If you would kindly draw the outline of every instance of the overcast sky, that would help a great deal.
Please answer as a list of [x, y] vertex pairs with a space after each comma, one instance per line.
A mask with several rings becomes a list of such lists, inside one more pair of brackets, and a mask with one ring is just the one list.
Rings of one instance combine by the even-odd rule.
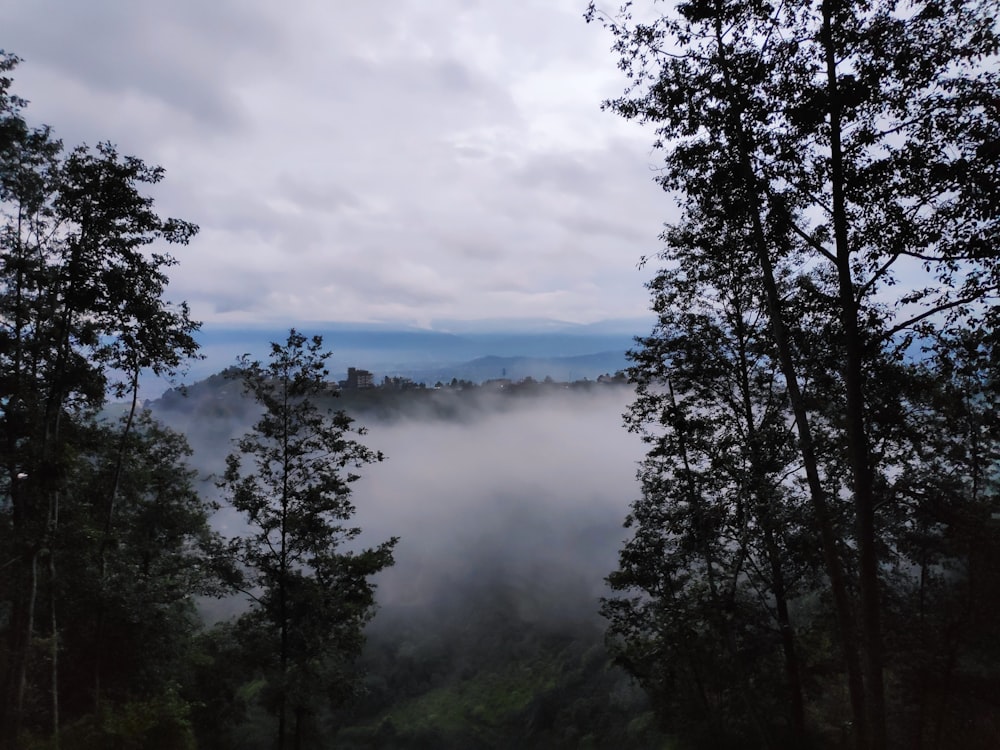
[[389, 0], [384, 2], [220, 0], [0, 0], [0, 47], [24, 59], [15, 73], [15, 92], [30, 100], [28, 119], [50, 124], [67, 145], [105, 140], [168, 170], [155, 194], [162, 212], [199, 223], [202, 232], [189, 248], [177, 248], [170, 298], [189, 300], [196, 317], [210, 324], [301, 324], [308, 321], [379, 321], [448, 328], [439, 321], [508, 318], [548, 318], [574, 322], [642, 316], [648, 308], [640, 257], [658, 250], [657, 237], [672, 203], [652, 181], [659, 155], [651, 150], [652, 133], [600, 110], [600, 101], [621, 92], [623, 84], [604, 29], [584, 23], [585, 0]]

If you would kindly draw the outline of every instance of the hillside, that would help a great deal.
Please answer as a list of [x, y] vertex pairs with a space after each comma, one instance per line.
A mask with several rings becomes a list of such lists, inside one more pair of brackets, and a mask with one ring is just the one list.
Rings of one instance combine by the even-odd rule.
[[[636, 441], [616, 427], [632, 390], [622, 382], [526, 383], [344, 390], [329, 399], [329, 406], [347, 411], [367, 428], [365, 443], [385, 453], [386, 461], [368, 469], [355, 487], [358, 523], [368, 540], [400, 535], [396, 565], [378, 576], [379, 611], [367, 629], [368, 643], [361, 661], [366, 674], [365, 690], [351, 708], [317, 723], [344, 748], [618, 747], [625, 737], [630, 747], [663, 747], [644, 695], [623, 671], [611, 665], [603, 644], [603, 623], [596, 614], [605, 576], [613, 564], [625, 505], [631, 496]], [[201, 475], [218, 470], [230, 440], [248, 425], [255, 413], [234, 382], [219, 374], [149, 403], [156, 416], [188, 434]], [[216, 621], [240, 610], [240, 599], [206, 602], [205, 613]], [[209, 704], [199, 720], [209, 725], [218, 715], [239, 714], [239, 704]], [[240, 519], [223, 507], [213, 523], [222, 530], [239, 530]], [[235, 739], [241, 747], [257, 748], [252, 719]]]

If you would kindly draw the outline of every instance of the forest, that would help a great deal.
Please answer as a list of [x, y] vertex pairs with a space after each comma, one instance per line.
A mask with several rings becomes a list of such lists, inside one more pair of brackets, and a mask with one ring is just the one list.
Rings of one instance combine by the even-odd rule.
[[[11, 78], [18, 59], [7, 55], [1, 76], [2, 321], [3, 500], [0, 504], [0, 739], [4, 748], [171, 748], [573, 746], [658, 736], [646, 699], [623, 671], [610, 669], [596, 612], [600, 578], [611, 565], [620, 522], [618, 499], [630, 492], [632, 452], [619, 448], [611, 460], [608, 441], [632, 444], [615, 426], [629, 391], [621, 376], [612, 385], [523, 382], [505, 392], [456, 381], [445, 388], [387, 388], [336, 396], [322, 339], [292, 331], [259, 360], [243, 358], [218, 375], [150, 400], [141, 395], [145, 376], [175, 376], [197, 351], [189, 308], [166, 298], [171, 248], [194, 240], [197, 226], [158, 214], [149, 194], [164, 172], [105, 143], [65, 149], [49, 128], [29, 126]], [[567, 427], [598, 439], [562, 449], [560, 466], [551, 444], [527, 443], [525, 434], [560, 440]], [[549, 478], [583, 457], [594, 469], [574, 480]], [[519, 449], [517, 477], [504, 461], [500, 435]], [[420, 491], [437, 473], [464, 483]], [[384, 446], [400, 470], [380, 476]], [[627, 468], [611, 490], [607, 463]], [[360, 419], [377, 431], [377, 441], [364, 434]], [[554, 483], [573, 493], [548, 496]], [[489, 505], [468, 501], [486, 492]]]
[[657, 180], [678, 202], [681, 218], [665, 227], [649, 290], [658, 323], [632, 354], [637, 395], [625, 419], [649, 446], [639, 474], [643, 492], [626, 520], [634, 535], [623, 548], [602, 609], [609, 622], [609, 646], [649, 694], [662, 724], [696, 747], [990, 747], [998, 742], [997, 537], [997, 323], [1000, 136], [996, 4], [972, 2], [744, 2], [705, 0], [652, 9], [631, 3], [610, 14], [591, 3], [587, 18], [608, 30], [629, 87], [604, 106], [615, 114], [652, 126], [664, 158]]
[[[165, 172], [106, 143], [66, 148], [49, 127], [31, 125], [12, 81], [18, 58], [0, 51], [0, 423], [0, 748], [314, 748], [318, 747], [991, 748], [1000, 745], [1000, 361], [997, 296], [1000, 291], [1000, 36], [993, 2], [695, 0], [589, 8], [584, 17], [607, 33], [628, 87], [604, 108], [652, 129], [658, 184], [679, 211], [644, 264], [655, 326], [635, 343], [625, 375], [580, 387], [528, 382], [503, 394], [461, 385], [338, 394], [327, 367], [332, 342], [291, 329], [261, 360], [246, 356], [218, 375], [147, 402], [140, 389], [147, 375], [178, 378], [198, 350], [190, 309], [166, 298], [174, 249], [197, 240], [197, 225], [158, 214], [151, 193]], [[466, 507], [444, 475], [489, 499]], [[615, 476], [611, 455], [636, 467], [635, 476]], [[625, 412], [612, 434], [597, 416]], [[564, 446], [551, 424], [576, 436]], [[401, 480], [379, 472], [398, 461]]]

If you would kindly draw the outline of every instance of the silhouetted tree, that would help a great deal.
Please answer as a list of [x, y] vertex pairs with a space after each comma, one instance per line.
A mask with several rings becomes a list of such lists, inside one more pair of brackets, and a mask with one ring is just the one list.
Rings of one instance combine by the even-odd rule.
[[273, 344], [268, 365], [243, 357], [238, 372], [246, 390], [263, 408], [263, 414], [229, 457], [222, 485], [230, 504], [245, 515], [251, 531], [231, 543], [232, 552], [243, 566], [252, 608], [242, 617], [270, 688], [270, 709], [277, 718], [278, 747], [286, 747], [288, 714], [294, 719], [293, 742], [298, 748], [317, 697], [334, 706], [349, 696], [355, 682], [352, 664], [363, 643], [363, 626], [373, 613], [375, 587], [368, 578], [391, 564], [395, 537], [372, 548], [352, 549], [350, 544], [362, 531], [347, 524], [356, 510], [350, 501], [351, 483], [360, 477], [353, 470], [383, 457], [351, 438], [352, 420], [344, 412], [321, 408], [320, 402], [330, 396], [321, 337], [309, 339], [292, 329], [285, 344]]
[[[31, 704], [33, 728], [46, 721], [56, 737], [61, 726], [59, 662], [62, 653], [59, 592], [66, 590], [58, 571], [64, 548], [75, 529], [63, 527], [83, 506], [91, 507], [103, 521], [90, 539], [106, 560], [118, 506], [130, 435], [134, 428], [139, 374], [146, 370], [169, 373], [197, 349], [191, 333], [197, 328], [185, 306], [165, 302], [166, 270], [174, 261], [158, 243], [186, 243], [198, 230], [192, 223], [161, 218], [142, 189], [161, 180], [164, 172], [133, 157], [121, 156], [111, 144], [76, 148], [66, 153], [47, 127], [31, 128], [22, 116], [23, 101], [10, 93], [11, 78], [3, 74], [0, 79], [0, 318], [0, 429], [3, 433], [3, 471], [0, 516], [4, 555], [0, 594], [5, 610], [0, 668], [0, 721], [8, 747], [16, 743]], [[132, 409], [113, 440], [117, 447], [115, 478], [100, 497], [84, 496], [76, 480], [80, 468], [95, 460], [86, 441], [95, 415], [111, 396], [132, 396]], [[0, 52], [0, 74], [11, 71], [18, 59]]]
[[[74, 494], [83, 501], [64, 505], [61, 521], [61, 559], [69, 574], [60, 578], [56, 590], [61, 616], [60, 636], [63, 739], [68, 746], [93, 748], [123, 745], [193, 747], [188, 705], [180, 693], [186, 678], [190, 642], [201, 625], [195, 606], [196, 597], [220, 594], [219, 541], [207, 523], [212, 508], [194, 488], [195, 474], [185, 465], [190, 451], [183, 437], [156, 424], [146, 411], [137, 417], [123, 447], [119, 440], [122, 426], [114, 422], [90, 426], [85, 460], [74, 470]], [[104, 500], [115, 484], [116, 510], [109, 526]]]
[[[634, 533], [620, 553], [620, 567], [608, 580], [619, 595], [603, 601], [613, 649], [655, 699], [660, 714], [672, 727], [687, 726], [689, 733], [714, 737], [759, 735], [766, 745], [780, 737], [802, 744], [805, 732], [803, 675], [789, 601], [814, 587], [821, 559], [808, 551], [808, 500], [786, 477], [797, 472], [798, 456], [789, 434], [787, 398], [766, 324], [766, 305], [760, 285], [748, 271], [754, 263], [739, 232], [746, 229], [721, 207], [712, 215], [703, 214], [664, 233], [669, 247], [661, 256], [664, 265], [649, 285], [658, 321], [652, 335], [639, 339], [630, 373], [638, 394], [625, 418], [650, 447], [639, 471], [643, 497], [633, 504], [627, 523]], [[788, 707], [786, 721], [777, 718]]]
[[[894, 471], [874, 447], [881, 362], [898, 363], [915, 337], [927, 339], [940, 331], [976, 327], [997, 295], [1000, 273], [995, 251], [1000, 214], [997, 183], [1000, 154], [1000, 111], [996, 108], [998, 38], [993, 9], [979, 2], [853, 3], [830, 0], [770, 4], [733, 0], [704, 0], [646, 12], [628, 3], [616, 18], [602, 16], [591, 3], [588, 18], [600, 17], [616, 36], [615, 49], [631, 83], [626, 95], [608, 104], [621, 115], [653, 123], [668, 159], [660, 181], [696, 211], [724, 201], [748, 228], [744, 241], [757, 260], [752, 272], [763, 289], [770, 331], [797, 433], [797, 441], [836, 613], [857, 745], [878, 748], [887, 746], [882, 618], [886, 581], [888, 515], [880, 511], [881, 488]], [[824, 364], [811, 358], [807, 337], [797, 336], [795, 310], [781, 288], [778, 263], [794, 256], [813, 280], [812, 313], [825, 337]], [[820, 372], [837, 413], [819, 409], [807, 389]], [[850, 530], [837, 523], [845, 493], [851, 499]], [[826, 447], [841, 449], [838, 457], [820, 455]]]

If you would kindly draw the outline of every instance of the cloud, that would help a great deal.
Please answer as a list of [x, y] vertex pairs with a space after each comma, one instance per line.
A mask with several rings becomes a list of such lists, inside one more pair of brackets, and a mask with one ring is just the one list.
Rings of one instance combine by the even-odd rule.
[[618, 548], [626, 535], [620, 524], [637, 492], [634, 469], [641, 454], [641, 441], [621, 428], [621, 416], [630, 395], [622, 388], [556, 397], [479, 403], [479, 411], [463, 422], [421, 419], [369, 424], [368, 444], [385, 452], [387, 460], [366, 470], [364, 478], [354, 486], [358, 522], [370, 541], [398, 534], [397, 565], [380, 577], [382, 603], [423, 607], [449, 595], [449, 587], [484, 586], [501, 580], [549, 599], [547, 616], [556, 616], [561, 606], [571, 606], [573, 617], [596, 611], [596, 601], [604, 589], [603, 579], [616, 565]]
[[[241, 123], [242, 117], [240, 102], [228, 84], [231, 76], [251, 62], [250, 48], [279, 48], [277, 29], [244, 3], [222, 1], [208, 4], [184, 0], [167, 4], [112, 2], [108, 0], [81, 3], [41, 0], [4, 9], [5, 28], [23, 49], [11, 50], [26, 58], [29, 66], [42, 68], [74, 90], [108, 100], [131, 103], [135, 109], [162, 105], [178, 116], [190, 117], [214, 129], [233, 129]], [[73, 109], [79, 112], [95, 102], [73, 102]]]
[[69, 143], [107, 139], [167, 169], [166, 180], [153, 190], [161, 211], [199, 223], [203, 231], [190, 248], [179, 249], [170, 297], [190, 301], [194, 314], [210, 323], [228, 320], [391, 320], [410, 324], [437, 318], [545, 317], [583, 322], [634, 315], [645, 309], [644, 275], [634, 269], [639, 257], [652, 253], [670, 202], [651, 184], [649, 135], [598, 110], [600, 101], [619, 92], [623, 84], [602, 30], [584, 25], [576, 1], [503, 4], [449, 0], [443, 3], [333, 4], [302, 0], [276, 5], [261, 0], [130, 4], [41, 0], [5, 9], [5, 28], [26, 61], [16, 73], [16, 90], [33, 101], [28, 114], [52, 125]]

